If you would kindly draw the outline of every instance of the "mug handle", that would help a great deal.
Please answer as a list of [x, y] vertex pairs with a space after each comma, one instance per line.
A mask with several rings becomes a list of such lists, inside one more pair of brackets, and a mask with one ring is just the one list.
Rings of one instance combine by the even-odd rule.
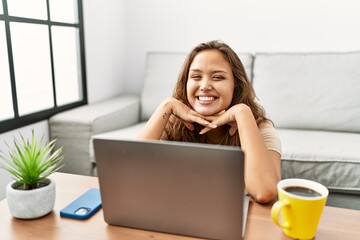
[[290, 223], [288, 222], [279, 222], [279, 214], [282, 208], [285, 207], [289, 206], [291, 204], [286, 200], [280, 200], [276, 202], [275, 203], [272, 207], [271, 211], [271, 215], [272, 219], [279, 227], [287, 229], [290, 229]]

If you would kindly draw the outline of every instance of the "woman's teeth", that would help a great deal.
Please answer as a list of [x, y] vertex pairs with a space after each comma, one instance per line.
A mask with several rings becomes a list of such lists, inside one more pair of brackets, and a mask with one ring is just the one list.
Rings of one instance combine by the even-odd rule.
[[211, 101], [215, 100], [215, 97], [205, 96], [200, 96], [197, 98], [201, 101]]

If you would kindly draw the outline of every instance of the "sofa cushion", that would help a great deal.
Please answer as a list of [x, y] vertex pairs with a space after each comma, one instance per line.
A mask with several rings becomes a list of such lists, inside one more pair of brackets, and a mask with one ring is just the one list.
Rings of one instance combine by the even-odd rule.
[[277, 127], [288, 128], [360, 132], [360, 52], [355, 52], [351, 53], [314, 53], [310, 54], [304, 53], [270, 54], [256, 54], [254, 62], [253, 85], [257, 95], [267, 112], [269, 117], [274, 121]]
[[[141, 120], [148, 120], [161, 101], [172, 95], [173, 89], [177, 80], [177, 78], [187, 54], [183, 53], [171, 53], [149, 52], [146, 57], [146, 63], [144, 81], [141, 96]], [[251, 54], [241, 53], [237, 53], [242, 62], [249, 78], [251, 79], [252, 61], [253, 58]]]
[[331, 190], [345, 192], [360, 193], [360, 134], [355, 133], [323, 131], [301, 130], [277, 129], [282, 143], [282, 178], [303, 178], [317, 181], [325, 185]]

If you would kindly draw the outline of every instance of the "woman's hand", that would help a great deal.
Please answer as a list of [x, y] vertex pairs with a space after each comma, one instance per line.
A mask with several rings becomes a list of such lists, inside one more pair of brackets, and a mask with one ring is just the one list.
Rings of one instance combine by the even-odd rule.
[[182, 121], [188, 129], [192, 131], [195, 128], [193, 124], [195, 122], [210, 129], [213, 129], [217, 127], [216, 125], [205, 119], [205, 117], [196, 112], [180, 101], [171, 97], [162, 101], [154, 113], [147, 122], [143, 130], [137, 135], [138, 139], [154, 139], [159, 140], [162, 134], [171, 115], [173, 115]]
[[[237, 129], [236, 114], [240, 114], [243, 109], [247, 107], [245, 104], [238, 104], [233, 106], [227, 110], [224, 110], [212, 116], [206, 116], [205, 119], [209, 121], [213, 124], [217, 126], [221, 126], [227, 124], [231, 126], [229, 130], [229, 134], [232, 136], [236, 133]], [[204, 134], [213, 129], [206, 126], [206, 127], [201, 130], [199, 134]]]
[[195, 122], [209, 129], [213, 129], [217, 127], [216, 125], [210, 122], [211, 120], [205, 119], [207, 118], [203, 116], [192, 109], [177, 99], [172, 98], [170, 99], [171, 103], [171, 111], [173, 115], [177, 117], [180, 121], [182, 121], [189, 130], [193, 131], [194, 127], [193, 123]]

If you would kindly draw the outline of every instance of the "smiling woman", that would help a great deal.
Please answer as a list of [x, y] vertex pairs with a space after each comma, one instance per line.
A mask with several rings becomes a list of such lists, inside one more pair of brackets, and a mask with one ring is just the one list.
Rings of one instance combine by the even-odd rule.
[[66, 0], [62, 1], [48, 0], [36, 0], [32, 1], [20, 0], [5, 0], [1, 2], [0, 15], [0, 48], [1, 52], [0, 61], [1, 66], [0, 73], [0, 82], [1, 88], [0, 93], [0, 133], [45, 119], [56, 113], [87, 103], [83, 37], [82, 0]]
[[263, 202], [271, 201], [277, 193], [276, 185], [280, 178], [280, 167], [281, 145], [279, 138], [271, 121], [266, 118], [264, 111], [255, 98], [255, 93], [246, 75], [245, 69], [236, 53], [225, 43], [218, 41], [212, 41], [200, 44], [191, 51], [184, 63], [173, 92], [173, 96], [162, 101], [139, 135], [138, 139], [152, 139], [174, 141], [193, 142], [239, 146], [245, 153], [245, 182], [247, 190], [256, 201]]

